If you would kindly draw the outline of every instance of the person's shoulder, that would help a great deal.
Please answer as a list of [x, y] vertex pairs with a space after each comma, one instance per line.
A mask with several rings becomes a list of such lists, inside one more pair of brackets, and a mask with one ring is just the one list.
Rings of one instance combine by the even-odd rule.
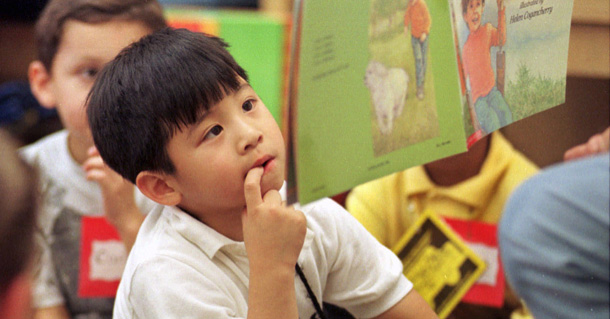
[[412, 168], [409, 169], [390, 174], [382, 177], [359, 185], [353, 188], [352, 190], [369, 192], [370, 191], [382, 189], [394, 188], [398, 185], [402, 184], [407, 175], [407, 171]]
[[90, 181], [87, 180], [84, 172], [81, 167], [72, 157], [68, 149], [68, 132], [63, 130], [45, 137], [34, 143], [26, 146], [20, 150], [20, 154], [25, 161], [37, 168], [41, 175], [40, 180], [43, 184], [47, 181], [52, 180], [60, 184], [70, 188], [75, 187], [85, 193], [94, 193], [96, 188], [90, 185]]
[[425, 12], [429, 14], [428, 9], [428, 7], [426, 1], [418, 1], [418, 4], [421, 9], [427, 11]]
[[46, 160], [57, 161], [59, 157], [58, 156], [67, 152], [67, 139], [68, 133], [66, 130], [62, 130], [44, 137], [39, 140], [27, 145], [26, 145], [19, 149], [19, 152], [23, 159], [31, 164], [35, 164], [38, 162]]
[[137, 257], [142, 259], [146, 258], [152, 253], [161, 251], [160, 244], [169, 244], [171, 235], [167, 226], [169, 223], [168, 219], [171, 217], [173, 207], [160, 204], [156, 204], [146, 216], [139, 230], [132, 250]]
[[171, 207], [158, 204], [147, 215], [139, 230], [134, 244], [130, 252], [125, 270], [125, 274], [139, 272], [155, 272], [154, 264], [164, 260], [175, 259], [167, 257], [169, 251], [173, 255], [177, 255], [182, 251], [176, 243], [175, 236], [172, 235], [167, 226], [168, 211]]
[[355, 221], [353, 216], [342, 206], [330, 198], [323, 198], [305, 205], [299, 205], [295, 206], [295, 209], [302, 211], [307, 219], [307, 227], [315, 232], [335, 232], [342, 227], [346, 227], [351, 223]]
[[326, 197], [304, 205], [298, 205], [294, 208], [303, 212], [309, 219], [310, 217], [317, 220], [322, 219], [326, 217], [335, 217], [344, 213], [346, 213], [344, 208], [332, 199]]
[[[601, 183], [605, 183], [606, 193], [610, 182], [608, 178], [610, 174], [610, 158], [609, 153], [605, 153], [597, 155], [575, 160], [565, 162], [561, 162], [547, 167], [541, 170], [530, 183], [539, 188], [545, 187], [549, 188], [564, 187], [568, 187], [573, 188], [580, 183], [585, 187], [580, 191], [589, 192], [593, 190], [585, 185], [590, 183], [597, 186], [592, 188], [599, 187]], [[600, 183], [591, 183], [594, 180], [598, 180]]]
[[380, 200], [388, 200], [387, 197], [402, 193], [406, 183], [407, 176], [409, 175], [409, 171], [416, 168], [409, 168], [409, 169], [390, 174], [386, 176], [361, 184], [351, 189], [348, 198], [360, 198], [370, 203]]
[[498, 31], [497, 27], [496, 27], [491, 23], [488, 22], [481, 26], [480, 31], [484, 32], [487, 36], [491, 36], [493, 33]]
[[[581, 216], [596, 214], [600, 211], [604, 211], [604, 215], [607, 216], [610, 181], [610, 159], [607, 153], [602, 155], [575, 161], [557, 163], [544, 168], [537, 174], [526, 180], [515, 189], [506, 205], [504, 212], [508, 217], [502, 217], [506, 224], [513, 223], [514, 216], [521, 215], [521, 222], [526, 224], [544, 214], [549, 216], [548, 222], [554, 221], [558, 210], [566, 212], [572, 210], [578, 210]], [[524, 215], [520, 212], [529, 212]]]
[[[140, 285], [154, 286], [162, 282], [175, 285], [178, 280], [195, 280], [213, 283], [218, 281], [217, 278], [222, 278], [222, 272], [215, 264], [209, 254], [209, 250], [203, 245], [194, 241], [204, 242], [210, 238], [199, 229], [194, 229], [176, 220], [180, 210], [176, 207], [159, 204], [147, 215], [139, 231], [135, 242], [130, 252], [124, 272], [123, 279], [127, 279], [133, 285]], [[150, 278], [158, 278], [151, 282]]]
[[209, 250], [209, 246], [214, 246], [210, 242], [215, 240], [211, 234], [211, 228], [174, 206], [170, 206], [154, 203], [154, 207], [147, 215], [138, 232], [132, 251], [135, 260], [139, 263], [147, 260], [156, 259], [170, 259], [179, 260], [186, 263], [193, 263], [193, 260], [211, 259], [212, 254]]
[[517, 150], [507, 138], [499, 131], [492, 132], [492, 140], [490, 148], [490, 153], [499, 154], [504, 157], [510, 160], [512, 166], [517, 166], [519, 170], [524, 171], [524, 169], [526, 174], [530, 175], [538, 171], [539, 167], [524, 154]]

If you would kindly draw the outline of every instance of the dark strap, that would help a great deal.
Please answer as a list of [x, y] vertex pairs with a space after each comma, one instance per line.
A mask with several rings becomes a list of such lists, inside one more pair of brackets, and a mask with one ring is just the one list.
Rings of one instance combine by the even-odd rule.
[[302, 270], [298, 264], [296, 264], [295, 267], [297, 273], [300, 279], [303, 283], [311, 300], [316, 311], [320, 319], [327, 319], [316, 297], [308, 283], [308, 282]]

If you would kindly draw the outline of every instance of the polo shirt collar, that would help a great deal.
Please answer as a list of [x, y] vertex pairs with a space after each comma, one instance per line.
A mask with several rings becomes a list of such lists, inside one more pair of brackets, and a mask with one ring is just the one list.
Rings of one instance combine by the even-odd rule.
[[[170, 207], [166, 207], [164, 213], [169, 213], [167, 214], [170, 225], [177, 233], [200, 249], [212, 260], [218, 251], [223, 250], [233, 254], [246, 256], [245, 245], [243, 241], [235, 241], [221, 234], [212, 228], [193, 217], [177, 207], [174, 206]], [[309, 248], [315, 235], [314, 231], [308, 225], [305, 240], [302, 251]]]
[[506, 154], [511, 151], [508, 143], [500, 133], [494, 132], [492, 137], [488, 154], [479, 174], [458, 184], [448, 187], [442, 187], [435, 184], [429, 177], [422, 165], [410, 169], [406, 171], [406, 180], [405, 191], [407, 198], [419, 195], [427, 194], [429, 196], [437, 195], [447, 197], [475, 208], [486, 207], [494, 193], [498, 184], [508, 168], [509, 160]]
[[243, 242], [238, 242], [230, 239], [185, 212], [176, 206], [166, 207], [166, 212], [169, 212], [168, 217], [171, 229], [172, 228], [181, 236], [203, 251], [211, 260], [222, 247], [229, 245], [236, 245], [243, 244]]

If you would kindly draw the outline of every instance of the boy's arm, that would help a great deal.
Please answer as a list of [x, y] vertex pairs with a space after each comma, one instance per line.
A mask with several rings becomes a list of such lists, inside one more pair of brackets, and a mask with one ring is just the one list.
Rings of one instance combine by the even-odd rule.
[[406, 11], [405, 10], [404, 21], [404, 32], [408, 34], [409, 28], [409, 26], [411, 22], [411, 5], [409, 2], [409, 4]]
[[421, 42], [425, 41], [428, 36], [429, 35], [432, 21], [431, 18], [428, 8], [425, 2], [423, 2], [423, 14], [422, 14], [424, 18], [423, 27], [424, 31], [421, 36], [420, 39]]
[[34, 309], [32, 319], [69, 319], [70, 317], [68, 311], [64, 305], [57, 306], [42, 308]]
[[105, 215], [108, 220], [117, 230], [128, 252], [131, 250], [139, 229], [144, 220], [145, 216], [136, 205], [134, 194], [135, 187], [132, 183], [125, 179], [106, 165], [96, 149], [92, 148], [89, 152], [89, 158], [84, 162], [83, 167], [86, 172], [87, 179], [95, 181], [99, 184], [102, 193]]
[[378, 319], [391, 319], [395, 318], [406, 319], [438, 319], [438, 317], [424, 299], [413, 288], [404, 298], [391, 308], [375, 318]]
[[498, 40], [499, 46], [503, 46], [505, 44], [506, 40], [506, 22], [505, 11], [504, 0], [497, 0], [498, 12]]
[[248, 318], [298, 318], [298, 312], [294, 280], [295, 276], [295, 266], [304, 242], [306, 231], [306, 220], [303, 213], [283, 205], [281, 196], [277, 190], [270, 190], [262, 196], [260, 183], [263, 173], [263, 168], [258, 167], [249, 171], [244, 182], [244, 188], [246, 204], [242, 217], [243, 237], [249, 261], [250, 271], [248, 298]]

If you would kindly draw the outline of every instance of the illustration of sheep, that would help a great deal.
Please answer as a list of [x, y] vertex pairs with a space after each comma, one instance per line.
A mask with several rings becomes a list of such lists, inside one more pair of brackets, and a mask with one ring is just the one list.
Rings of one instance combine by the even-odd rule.
[[388, 68], [378, 61], [370, 61], [367, 67], [364, 79], [365, 86], [370, 90], [380, 132], [385, 135], [389, 134], [392, 130], [394, 120], [402, 114], [407, 94], [407, 86], [409, 79], [407, 74], [403, 68]]

